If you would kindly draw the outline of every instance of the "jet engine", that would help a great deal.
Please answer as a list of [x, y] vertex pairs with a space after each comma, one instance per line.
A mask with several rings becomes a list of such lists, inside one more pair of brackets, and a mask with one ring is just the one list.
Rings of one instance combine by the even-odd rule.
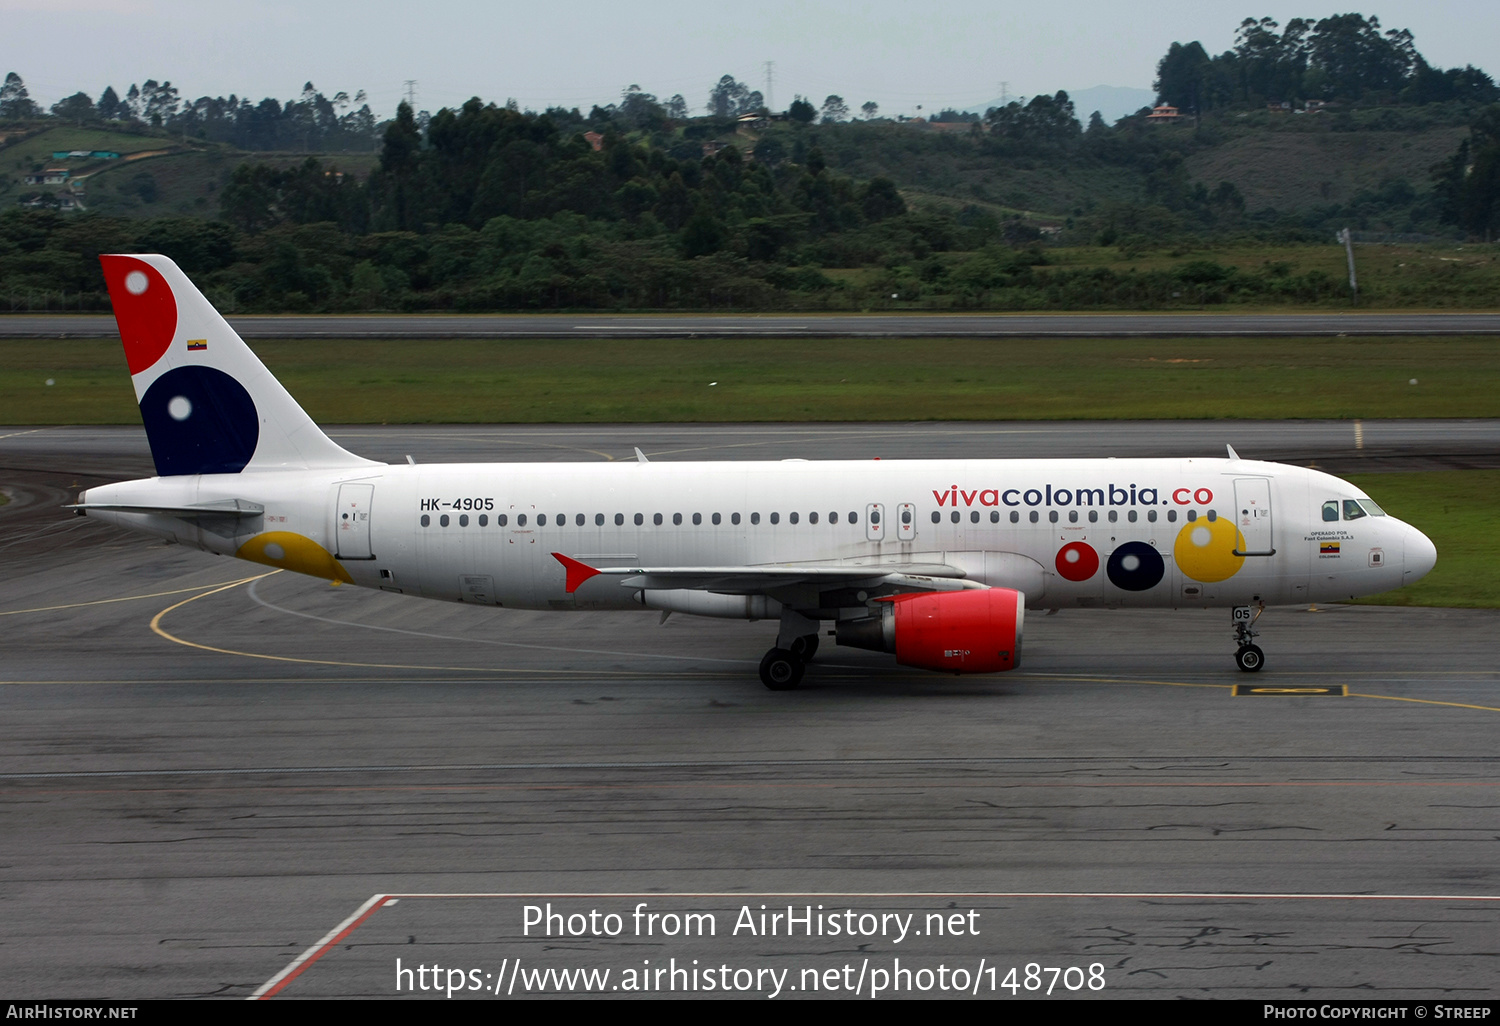
[[946, 592], [901, 594], [884, 600], [880, 614], [838, 622], [835, 633], [837, 644], [894, 653], [899, 664], [925, 669], [958, 673], [981, 673], [1011, 670], [1020, 664], [1025, 605], [1025, 594], [1007, 587]]

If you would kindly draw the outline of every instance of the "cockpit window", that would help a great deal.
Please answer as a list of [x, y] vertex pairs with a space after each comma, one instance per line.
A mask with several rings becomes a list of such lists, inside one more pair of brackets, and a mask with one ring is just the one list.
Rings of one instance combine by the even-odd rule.
[[1331, 500], [1323, 503], [1322, 510], [1322, 520], [1325, 522], [1334, 522], [1338, 521], [1340, 514], [1338, 500]]
[[1368, 513], [1373, 516], [1386, 516], [1385, 511], [1369, 498], [1359, 500], [1361, 507]]
[[1358, 500], [1350, 499], [1343, 500], [1343, 519], [1347, 521], [1362, 518], [1367, 515], [1366, 511], [1362, 508]]

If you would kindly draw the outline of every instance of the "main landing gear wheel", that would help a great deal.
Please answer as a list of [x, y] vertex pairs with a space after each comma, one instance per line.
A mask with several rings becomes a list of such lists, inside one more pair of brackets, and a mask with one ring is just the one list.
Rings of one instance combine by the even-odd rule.
[[759, 669], [761, 680], [767, 688], [775, 691], [796, 689], [803, 675], [803, 662], [793, 652], [773, 647], [762, 659]]
[[1235, 657], [1237, 664], [1242, 671], [1251, 672], [1258, 672], [1264, 664], [1264, 656], [1262, 650], [1254, 644], [1249, 644], [1241, 647], [1237, 650]]
[[800, 636], [793, 641], [790, 648], [791, 653], [804, 663], [810, 662], [817, 651], [820, 639], [816, 633]]

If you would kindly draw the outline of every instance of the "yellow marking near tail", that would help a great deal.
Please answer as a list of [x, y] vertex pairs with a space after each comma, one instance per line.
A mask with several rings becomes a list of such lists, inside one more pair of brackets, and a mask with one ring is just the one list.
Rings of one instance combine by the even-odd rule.
[[332, 581], [336, 583], [355, 583], [347, 571], [326, 549], [309, 538], [294, 532], [274, 531], [260, 533], [247, 541], [234, 553], [237, 558]]

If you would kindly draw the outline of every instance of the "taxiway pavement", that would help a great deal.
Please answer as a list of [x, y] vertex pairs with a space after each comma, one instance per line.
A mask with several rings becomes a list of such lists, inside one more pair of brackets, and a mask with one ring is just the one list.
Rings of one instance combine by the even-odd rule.
[[[771, 626], [640, 614], [550, 614], [453, 606], [347, 588], [138, 539], [56, 509], [74, 487], [150, 471], [144, 441], [127, 429], [0, 429], [0, 482], [13, 501], [0, 509], [0, 789], [0, 992], [27, 997], [247, 997], [377, 894], [394, 895], [280, 991], [293, 996], [396, 996], [401, 963], [478, 971], [488, 994], [502, 969], [610, 967], [616, 984], [645, 961], [791, 970], [926, 968], [1102, 965], [1106, 996], [1495, 998], [1500, 711], [1496, 612], [1347, 607], [1271, 610], [1262, 622], [1268, 669], [1253, 677], [1235, 671], [1227, 614], [1097, 611], [1028, 616], [1025, 667], [1011, 675], [958, 679], [906, 670], [875, 654], [825, 647], [797, 693], [766, 692], [754, 674]], [[376, 457], [619, 459], [637, 443], [660, 459], [863, 454], [868, 434], [832, 426], [650, 427], [622, 429], [347, 429], [339, 440]], [[724, 934], [745, 904], [927, 914], [976, 911], [979, 936], [762, 937]], [[550, 901], [562, 911], [707, 911], [719, 916], [716, 936], [549, 937], [523, 933], [524, 906]], [[923, 425], [882, 443], [979, 457], [1038, 441], [998, 425]], [[1113, 445], [1216, 452], [1220, 439], [1112, 424]], [[1391, 429], [1389, 460], [1467, 460], [1417, 425]], [[1290, 448], [1358, 460], [1346, 425], [1313, 426]], [[1235, 697], [1247, 681], [1270, 690]]]

